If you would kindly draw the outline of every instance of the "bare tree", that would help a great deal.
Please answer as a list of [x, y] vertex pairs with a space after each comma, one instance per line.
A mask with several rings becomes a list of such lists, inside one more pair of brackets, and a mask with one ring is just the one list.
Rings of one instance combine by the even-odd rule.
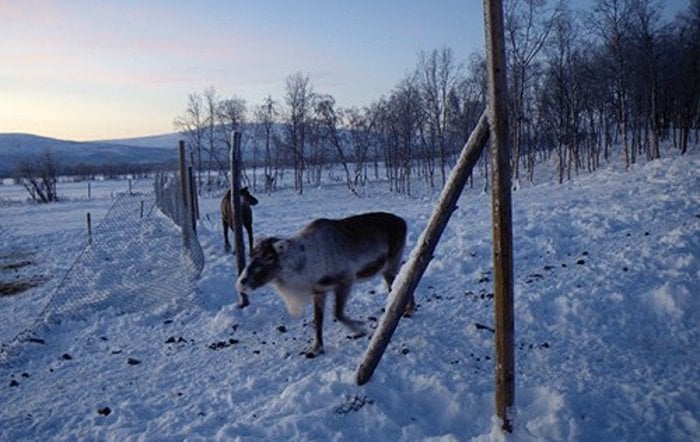
[[364, 186], [368, 180], [367, 171], [367, 163], [369, 159], [370, 148], [372, 144], [371, 127], [371, 112], [367, 107], [362, 110], [353, 107], [349, 107], [341, 112], [342, 125], [348, 130], [348, 142], [351, 155], [350, 161], [355, 165], [354, 169], [353, 182], [356, 187], [360, 185]]
[[509, 109], [511, 113], [509, 119], [512, 125], [511, 135], [512, 139], [512, 168], [514, 180], [517, 186], [520, 172], [519, 165], [527, 119], [526, 105], [528, 98], [529, 85], [535, 73], [533, 67], [535, 59], [546, 43], [555, 20], [560, 11], [559, 7], [550, 9], [547, 0], [506, 0], [505, 27], [506, 46], [510, 70], [510, 104]]
[[608, 69], [613, 79], [615, 102], [619, 132], [621, 132], [625, 167], [628, 168], [632, 160], [630, 153], [628, 135], [628, 104], [629, 62], [627, 55], [630, 44], [630, 22], [631, 12], [629, 0], [596, 0], [593, 11], [589, 16], [589, 22], [602, 40], [609, 65]]
[[263, 140], [264, 148], [264, 162], [265, 190], [268, 194], [274, 190], [278, 180], [280, 157], [279, 150], [273, 151], [273, 145], [277, 139], [275, 128], [275, 123], [279, 116], [279, 111], [277, 103], [268, 95], [259, 106], [255, 109], [255, 120], [257, 124], [255, 138]]
[[440, 50], [434, 50], [429, 53], [420, 53], [418, 66], [419, 80], [419, 86], [421, 91], [422, 105], [425, 115], [428, 155], [432, 156], [436, 149], [439, 155], [439, 166], [442, 185], [445, 185], [447, 161], [449, 153], [448, 146], [448, 116], [449, 98], [459, 82], [458, 67], [455, 61], [453, 52], [450, 48], [444, 47]]
[[634, 0], [631, 9], [633, 13], [633, 34], [637, 43], [638, 60], [641, 65], [639, 72], [640, 81], [639, 82], [642, 104], [645, 109], [640, 109], [637, 113], [638, 117], [643, 123], [651, 132], [651, 146], [647, 146], [647, 158], [656, 159], [660, 157], [659, 141], [660, 135], [660, 115], [658, 103], [659, 47], [661, 34], [660, 23], [660, 4], [647, 0]]
[[[450, 120], [449, 125], [451, 137], [455, 146], [455, 155], [459, 154], [461, 148], [468, 138], [472, 130], [476, 126], [481, 115], [486, 107], [487, 82], [486, 75], [486, 63], [483, 53], [473, 53], [470, 57], [465, 76], [461, 78], [451, 98], [449, 109]], [[488, 161], [484, 161], [488, 155], [488, 149], [483, 150], [479, 170], [483, 171], [485, 177], [483, 185], [488, 186]], [[470, 173], [469, 182], [473, 186], [473, 178]]]
[[286, 78], [285, 101], [287, 106], [285, 118], [286, 143], [293, 155], [294, 175], [295, 188], [299, 194], [303, 194], [303, 176], [306, 165], [305, 160], [307, 139], [309, 135], [315, 93], [308, 75], [298, 72]]
[[[246, 121], [246, 115], [247, 109], [246, 104], [246, 100], [235, 95], [227, 99], [222, 99], [218, 102], [216, 111], [217, 119], [217, 129], [220, 134], [217, 139], [223, 140], [223, 145], [229, 152], [232, 147], [231, 133], [234, 131], [242, 131], [243, 126]], [[228, 169], [228, 154], [221, 158], [219, 154], [215, 154], [214, 158], [219, 168], [220, 175], [227, 176], [226, 173]], [[255, 157], [253, 163], [253, 185], [255, 190]]]
[[668, 80], [670, 100], [668, 113], [679, 130], [678, 141], [674, 135], [674, 141], [683, 155], [687, 152], [691, 128], [695, 127], [697, 140], [697, 130], [700, 125], [698, 118], [700, 114], [700, 0], [691, 0], [686, 11], [678, 15], [672, 24], [675, 34], [670, 37], [665, 52], [667, 64], [669, 71], [666, 75]]
[[202, 157], [202, 152], [204, 145], [204, 139], [206, 128], [206, 120], [203, 100], [201, 95], [197, 93], [188, 94], [187, 107], [184, 114], [174, 119], [174, 126], [176, 130], [182, 134], [186, 141], [189, 149], [196, 163], [197, 177], [197, 188], [201, 190], [201, 177], [203, 168]]
[[412, 169], [415, 158], [415, 152], [419, 140], [418, 136], [422, 121], [421, 99], [415, 75], [405, 78], [395, 89], [390, 98], [388, 122], [394, 150], [392, 154], [391, 164], [395, 170], [393, 175], [395, 190], [410, 195], [411, 191], [411, 185]]
[[335, 109], [335, 99], [330, 95], [319, 95], [316, 101], [315, 112], [320, 123], [320, 131], [323, 137], [334, 147], [346, 175], [346, 185], [352, 194], [358, 195], [348, 164], [347, 156], [344, 150], [343, 142], [339, 127], [341, 120]]
[[58, 165], [49, 150], [47, 150], [33, 158], [29, 158], [21, 162], [16, 171], [16, 176], [15, 181], [21, 183], [28, 192], [33, 200], [42, 203], [48, 203], [58, 200], [57, 190], [58, 174]]
[[545, 48], [546, 60], [546, 73], [545, 84], [540, 97], [542, 104], [540, 108], [544, 116], [543, 121], [546, 125], [542, 128], [548, 131], [555, 142], [558, 159], [559, 183], [563, 182], [565, 175], [570, 179], [572, 166], [577, 170], [580, 163], [577, 139], [579, 131], [579, 125], [582, 119], [580, 115], [580, 95], [581, 90], [577, 74], [578, 40], [576, 26], [571, 15], [568, 11], [563, 11], [554, 21], [551, 44]]
[[212, 85], [203, 92], [204, 104], [204, 120], [205, 124], [204, 137], [204, 150], [207, 154], [207, 181], [206, 186], [209, 193], [212, 189], [212, 179], [211, 174], [212, 166], [215, 162], [217, 157], [217, 150], [219, 138], [219, 131], [217, 127], [218, 117], [218, 113], [219, 97], [214, 87]]

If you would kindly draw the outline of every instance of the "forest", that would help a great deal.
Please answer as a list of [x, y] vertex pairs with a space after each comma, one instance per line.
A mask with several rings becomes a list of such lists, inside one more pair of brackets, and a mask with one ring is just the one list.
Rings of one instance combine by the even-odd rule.
[[[505, 28], [511, 156], [514, 188], [523, 180], [532, 180], [537, 164], [554, 162], [560, 183], [582, 173], [595, 171], [603, 163], [618, 161], [626, 168], [638, 161], [660, 159], [662, 141], [685, 154], [693, 136], [698, 143], [700, 88], [700, 0], [691, 0], [677, 16], [666, 18], [664, 2], [649, 0], [596, 0], [589, 10], [574, 10], [568, 1], [528, 0], [505, 1]], [[293, 174], [294, 187], [301, 195], [305, 185], [318, 184], [329, 163], [342, 163], [345, 184], [353, 191], [375, 180], [385, 180], [392, 191], [411, 194], [411, 179], [422, 179], [432, 187], [443, 187], [450, 169], [486, 105], [485, 54], [473, 52], [468, 60], [458, 60], [450, 47], [419, 52], [416, 65], [393, 88], [366, 107], [344, 107], [329, 93], [316, 90], [309, 74], [300, 71], [286, 77], [283, 98], [268, 97], [252, 107], [241, 96], [220, 97], [214, 86], [188, 95], [185, 112], [174, 119], [174, 127], [186, 138], [198, 177], [211, 187], [215, 170], [227, 170], [231, 131], [238, 130], [243, 134], [247, 172], [244, 178], [257, 188], [261, 181], [265, 191], [273, 191], [285, 170]], [[488, 175], [489, 163], [486, 151], [479, 165], [479, 174]]]

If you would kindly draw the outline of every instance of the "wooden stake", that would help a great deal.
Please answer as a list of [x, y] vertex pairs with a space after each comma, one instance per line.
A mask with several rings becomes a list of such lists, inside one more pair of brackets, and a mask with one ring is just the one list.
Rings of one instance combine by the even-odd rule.
[[488, 138], [488, 128], [486, 112], [484, 112], [468, 140], [461, 153], [460, 157], [443, 189], [426, 228], [421, 235], [407, 263], [403, 266], [392, 287], [391, 295], [388, 300], [386, 309], [374, 333], [367, 349], [357, 369], [357, 381], [359, 385], [365, 384], [371, 377], [391, 339], [409, 298], [414, 291], [433, 256], [434, 251], [451, 215], [457, 207], [457, 201], [472, 170], [479, 158]]
[[[231, 180], [230, 184], [231, 188], [231, 205], [233, 213], [234, 231], [234, 247], [236, 258], [237, 272], [238, 276], [242, 273], [246, 265], [244, 241], [240, 199], [240, 166], [241, 150], [240, 146], [241, 138], [241, 133], [238, 131], [232, 131], [232, 139], [230, 157]], [[249, 301], [247, 295], [243, 293], [239, 293], [239, 302], [238, 306], [242, 308], [248, 305]]]
[[87, 212], [87, 228], [88, 244], [91, 244], [92, 242], [91, 229], [91, 217], [90, 212]]
[[188, 192], [186, 168], [185, 161], [186, 163], [185, 152], [185, 142], [181, 139], [179, 142], [179, 167], [180, 189], [180, 199], [181, 209], [179, 214], [182, 225], [183, 242], [185, 248], [189, 253], [191, 242], [187, 206], [188, 208], [188, 198], [187, 196]]
[[502, 0], [484, 0], [487, 65], [489, 114], [491, 127], [492, 201], [495, 320], [496, 383], [495, 402], [497, 415], [502, 419], [502, 429], [508, 432], [512, 432], [512, 407], [514, 403], [515, 386], [514, 336], [513, 285], [511, 178], [510, 149], [508, 143], [507, 92]]
[[189, 207], [190, 211], [189, 215], [193, 233], [196, 235], [197, 233], [197, 221], [198, 217], [196, 211], [197, 213], [197, 196], [195, 193], [195, 188], [193, 180], [193, 171], [192, 166], [188, 166], [188, 172], [187, 177], [189, 197]]

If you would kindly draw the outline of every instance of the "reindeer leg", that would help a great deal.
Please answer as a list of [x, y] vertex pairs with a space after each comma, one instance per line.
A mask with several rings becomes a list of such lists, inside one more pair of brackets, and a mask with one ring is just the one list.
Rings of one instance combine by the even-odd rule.
[[247, 294], [242, 292], [239, 292], [239, 302], [237, 306], [240, 310], [244, 308], [250, 304], [249, 299]]
[[322, 334], [323, 320], [325, 301], [325, 293], [314, 294], [314, 315], [315, 339], [310, 349], [305, 352], [307, 358], [313, 358], [324, 353]]
[[361, 321], [354, 320], [347, 317], [344, 312], [345, 305], [351, 293], [352, 283], [340, 283], [335, 290], [335, 306], [334, 317], [340, 322], [354, 332], [355, 334], [352, 338], [358, 338], [365, 335], [367, 333]]
[[248, 224], [250, 225], [246, 225], [246, 229], [248, 234], [249, 250], [249, 254], [252, 255], [253, 243], [253, 238], [252, 225]]
[[224, 238], [224, 248], [226, 253], [228, 253], [229, 252], [231, 247], [229, 242], [228, 233], [228, 225], [226, 221], [222, 219], [223, 232]]

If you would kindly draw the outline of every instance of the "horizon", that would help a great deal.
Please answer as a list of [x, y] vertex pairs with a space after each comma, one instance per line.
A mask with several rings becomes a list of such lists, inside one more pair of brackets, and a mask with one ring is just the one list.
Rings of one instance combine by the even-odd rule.
[[[188, 95], [213, 87], [222, 98], [237, 96], [246, 100], [249, 111], [267, 96], [282, 102], [286, 77], [300, 71], [307, 75], [317, 92], [331, 94], [340, 106], [367, 106], [389, 92], [416, 65], [420, 52], [447, 47], [453, 49], [456, 62], [465, 62], [471, 53], [484, 51], [482, 2], [443, 0], [438, 8], [419, 0], [397, 2], [389, 0], [346, 3], [309, 0], [293, 3], [279, 0], [262, 2], [228, 2], [217, 0], [197, 2], [154, 0], [144, 3], [129, 1], [94, 3], [90, 1], [53, 2], [12, 0], [0, 3], [0, 12], [5, 18], [0, 38], [14, 43], [0, 49], [0, 76], [5, 84], [0, 93], [0, 133], [21, 133], [73, 141], [95, 141], [156, 136], [176, 132], [172, 120], [185, 112]], [[665, 5], [666, 13], [685, 7], [686, 1], [678, 0]], [[571, 1], [571, 10], [588, 8], [592, 0]]]

